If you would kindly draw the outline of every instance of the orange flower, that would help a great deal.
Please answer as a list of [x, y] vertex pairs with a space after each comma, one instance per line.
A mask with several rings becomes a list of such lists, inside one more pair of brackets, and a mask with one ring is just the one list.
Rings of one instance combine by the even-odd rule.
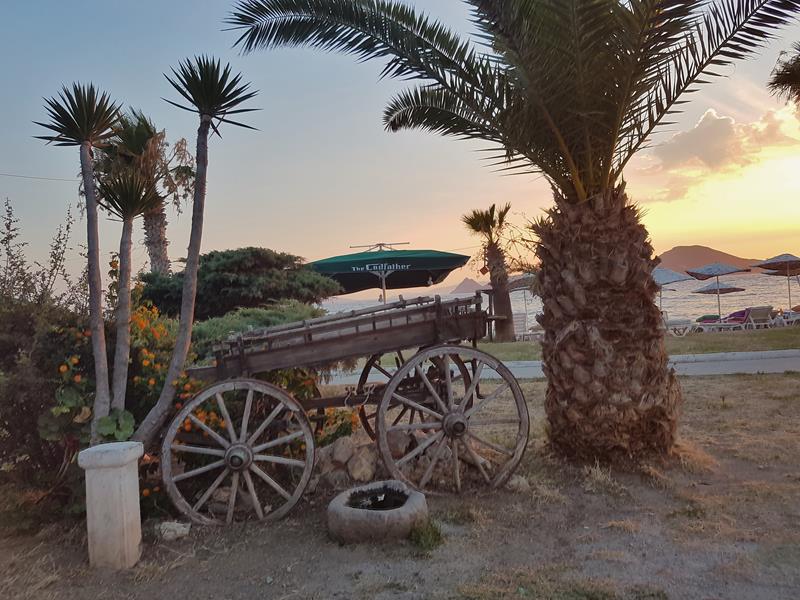
[[71, 357], [70, 361], [72, 365], [77, 365], [79, 362], [79, 357], [75, 355]]
[[84, 336], [86, 337], [90, 337], [92, 335], [91, 330], [87, 329], [84, 332]]
[[189, 391], [191, 390], [191, 386], [189, 383], [185, 383], [183, 387], [184, 391]]
[[80, 383], [81, 381], [81, 376], [80, 374], [76, 374], [73, 378], [73, 381], [76, 383]]
[[190, 432], [192, 428], [190, 422], [188, 422], [184, 424], [184, 429], [186, 432]]
[[59, 372], [61, 373], [65, 373], [69, 368], [66, 364], [62, 364], [59, 368]]
[[138, 376], [134, 376], [133, 379], [134, 383], [138, 383], [139, 382], [141, 378]]
[[150, 489], [146, 488], [144, 488], [141, 493], [142, 497], [148, 497], [150, 494]]
[[153, 386], [157, 383], [156, 382], [154, 378], [150, 378], [148, 381], [148, 385], [152, 387]]
[[150, 365], [150, 361], [146, 359], [142, 361], [142, 365], [145, 367], [149, 366]]

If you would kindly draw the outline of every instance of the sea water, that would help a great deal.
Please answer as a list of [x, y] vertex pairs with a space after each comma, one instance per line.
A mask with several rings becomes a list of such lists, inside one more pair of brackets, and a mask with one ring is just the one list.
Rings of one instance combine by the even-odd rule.
[[[720, 282], [743, 288], [744, 292], [738, 292], [722, 295], [720, 299], [723, 315], [754, 306], [771, 306], [775, 309], [789, 308], [787, 278], [754, 274], [722, 276]], [[663, 310], [667, 311], [670, 318], [689, 318], [693, 320], [702, 315], [717, 314], [717, 296], [692, 293], [714, 280], [704, 281], [690, 280], [668, 285], [663, 291]], [[534, 316], [542, 311], [541, 299], [526, 291], [519, 290], [511, 293], [512, 309], [514, 313], [527, 313], [529, 325], [535, 324]], [[340, 296], [329, 299], [322, 303], [322, 307], [329, 312], [350, 311], [380, 305], [379, 297], [380, 291], [376, 290], [374, 299], [356, 299]], [[400, 293], [407, 300], [420, 296], [432, 296], [438, 291], [421, 288], [417, 288], [412, 290], [390, 290], [386, 301], [391, 302], [398, 300]], [[800, 287], [796, 278], [791, 278], [792, 306], [800, 305]], [[472, 294], [457, 296], [438, 293], [443, 300], [468, 297]], [[484, 296], [484, 306], [488, 306], [486, 298]]]

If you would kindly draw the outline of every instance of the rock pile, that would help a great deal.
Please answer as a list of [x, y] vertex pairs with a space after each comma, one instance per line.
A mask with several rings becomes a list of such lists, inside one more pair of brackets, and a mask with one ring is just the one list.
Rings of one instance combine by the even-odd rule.
[[362, 483], [370, 482], [385, 474], [385, 470], [379, 456], [376, 445], [372, 440], [360, 441], [354, 436], [337, 438], [332, 444], [317, 449], [314, 475], [309, 485], [309, 491], [312, 492], [320, 485], [334, 490], [347, 489], [353, 482]]

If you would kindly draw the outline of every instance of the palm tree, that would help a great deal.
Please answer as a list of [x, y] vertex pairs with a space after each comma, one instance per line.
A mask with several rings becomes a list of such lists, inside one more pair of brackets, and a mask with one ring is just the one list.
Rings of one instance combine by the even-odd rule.
[[651, 270], [657, 263], [639, 212], [626, 195], [623, 173], [626, 165], [696, 88], [733, 61], [751, 55], [800, 11], [800, 0], [469, 0], [480, 46], [464, 40], [442, 24], [395, 0], [239, 0], [227, 22], [242, 32], [235, 44], [244, 51], [303, 45], [351, 54], [360, 60], [384, 59], [382, 75], [420, 83], [396, 95], [385, 108], [384, 123], [388, 130], [419, 129], [490, 144], [505, 167], [543, 174], [553, 188], [555, 204], [535, 226], [543, 301], [543, 356], [548, 382], [546, 401], [551, 443], [565, 455], [584, 458], [630, 456], [651, 451], [667, 452], [673, 445], [682, 397], [675, 375], [668, 367]]
[[786, 52], [781, 54], [768, 83], [768, 87], [771, 92], [790, 101], [800, 104], [800, 42], [796, 42], [793, 46], [792, 50], [792, 54], [787, 57]]
[[508, 285], [508, 269], [505, 252], [501, 245], [501, 238], [507, 224], [506, 217], [512, 205], [507, 204], [499, 209], [494, 204], [487, 210], [474, 210], [462, 217], [462, 221], [471, 232], [482, 236], [484, 258], [490, 274], [490, 281], [493, 292], [495, 312], [506, 320], [496, 321], [496, 340], [500, 342], [515, 341], [515, 336], [512, 310]]
[[250, 129], [255, 128], [229, 119], [231, 115], [257, 110], [237, 107], [259, 93], [249, 90], [250, 83], [241, 84], [241, 73], [233, 76], [229, 64], [223, 68], [218, 60], [200, 55], [193, 60], [186, 59], [177, 69], [172, 69], [172, 77], [165, 75], [170, 84], [191, 106], [186, 106], [167, 100], [173, 106], [199, 114], [200, 122], [197, 133], [196, 162], [191, 229], [183, 280], [181, 311], [175, 346], [167, 374], [166, 382], [157, 402], [145, 418], [134, 435], [135, 439], [148, 445], [168, 416], [175, 393], [173, 381], [177, 380], [183, 368], [190, 348], [197, 284], [197, 276], [202, 235], [207, 176], [209, 131], [213, 129], [218, 135], [218, 124], [225, 123]]
[[116, 345], [114, 358], [111, 409], [125, 410], [125, 401], [130, 350], [131, 290], [132, 236], [134, 219], [163, 204], [151, 181], [132, 169], [100, 181], [99, 186], [100, 197], [98, 201], [102, 207], [122, 220], [122, 229], [119, 252], [119, 273], [116, 314]]
[[[131, 109], [129, 113], [121, 115], [113, 137], [97, 160], [97, 169], [107, 175], [116, 174], [134, 167], [167, 195], [171, 196], [176, 204], [188, 196], [191, 191], [194, 176], [193, 159], [186, 148], [186, 140], [181, 138], [169, 147], [164, 130], [159, 131], [150, 119], [139, 110]], [[165, 205], [163, 200], [143, 215], [144, 240], [148, 253], [151, 272], [167, 275], [172, 271], [168, 252], [167, 225]]]
[[96, 427], [100, 418], [108, 415], [110, 403], [108, 368], [102, 305], [102, 284], [100, 268], [97, 202], [94, 171], [93, 150], [106, 144], [111, 136], [119, 114], [119, 108], [106, 93], [98, 93], [93, 84], [83, 85], [74, 82], [70, 90], [65, 85], [57, 97], [45, 98], [45, 105], [50, 121], [46, 123], [35, 122], [56, 134], [36, 137], [59, 146], [78, 146], [80, 150], [80, 160], [82, 180], [86, 203], [88, 280], [89, 286], [89, 307], [95, 375], [95, 388], [94, 411], [92, 423], [92, 442], [98, 441]]

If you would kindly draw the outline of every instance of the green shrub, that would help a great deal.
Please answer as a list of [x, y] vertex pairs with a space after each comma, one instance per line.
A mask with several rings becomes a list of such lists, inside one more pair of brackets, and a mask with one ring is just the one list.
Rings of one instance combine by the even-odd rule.
[[[340, 291], [339, 285], [333, 280], [317, 273], [304, 266], [300, 257], [263, 248], [248, 247], [234, 250], [214, 251], [201, 255], [199, 266], [195, 317], [202, 320], [225, 315], [238, 308], [262, 307], [271, 303], [292, 300], [307, 303], [315, 303]], [[183, 273], [178, 273], [168, 276], [147, 273], [141, 277], [144, 284], [143, 297], [152, 302], [166, 315], [177, 316], [180, 310]]]
[[413, 545], [423, 553], [428, 554], [445, 542], [439, 524], [430, 518], [414, 526], [410, 533], [409, 539]]
[[246, 308], [235, 310], [223, 316], [209, 319], [195, 323], [193, 330], [193, 349], [199, 359], [209, 358], [214, 343], [225, 339], [231, 335], [247, 332], [256, 329], [268, 327], [321, 316], [325, 311], [297, 301], [290, 301], [285, 303], [265, 308]]

